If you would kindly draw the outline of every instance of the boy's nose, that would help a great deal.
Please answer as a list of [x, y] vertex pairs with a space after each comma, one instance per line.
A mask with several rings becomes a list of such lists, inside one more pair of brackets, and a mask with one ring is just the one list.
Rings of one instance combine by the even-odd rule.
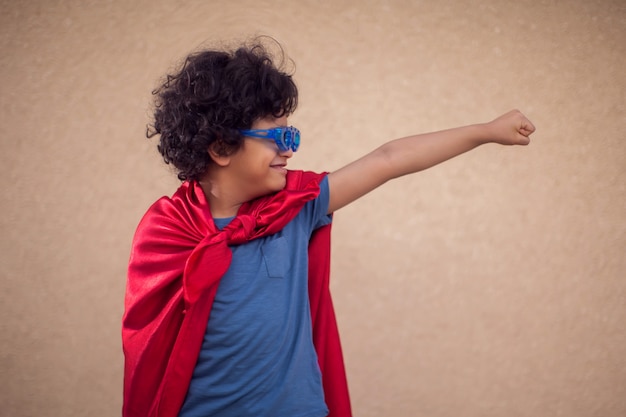
[[284, 151], [279, 150], [279, 155], [283, 156], [287, 158], [291, 158], [293, 155], [293, 151], [292, 149], [288, 149]]

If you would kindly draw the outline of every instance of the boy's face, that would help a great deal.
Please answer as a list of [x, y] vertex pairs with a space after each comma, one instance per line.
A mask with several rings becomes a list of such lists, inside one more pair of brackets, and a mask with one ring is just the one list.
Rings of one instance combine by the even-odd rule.
[[[231, 157], [231, 173], [241, 188], [251, 199], [282, 190], [286, 185], [287, 165], [287, 160], [293, 156], [293, 150], [280, 151], [273, 139], [268, 139], [245, 137], [242, 147]], [[276, 119], [272, 117], [257, 120], [252, 125], [251, 129], [270, 129], [287, 125], [287, 116]]]

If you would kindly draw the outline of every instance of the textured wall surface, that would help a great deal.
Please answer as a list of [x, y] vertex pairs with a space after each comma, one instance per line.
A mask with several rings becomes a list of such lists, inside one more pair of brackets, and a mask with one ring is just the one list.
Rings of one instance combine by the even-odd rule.
[[516, 106], [527, 113], [538, 129], [529, 148], [510, 148], [488, 145], [424, 172], [391, 182], [336, 214], [333, 239], [333, 289], [343, 338], [355, 416], [391, 416], [590, 416], [617, 417], [626, 415], [626, 129], [626, 5], [623, 0], [413, 1], [391, 0], [121, 1], [1, 1], [0, 28], [0, 183], [1, 323], [0, 342], [0, 416], [76, 417], [120, 415], [123, 360], [120, 339], [126, 264], [134, 227], [151, 202], [178, 187], [176, 177], [159, 159], [154, 142], [145, 138], [152, 88], [184, 55], [208, 41], [242, 39], [258, 33], [277, 37], [295, 63], [302, 103], [291, 121], [303, 131], [303, 149], [291, 160], [291, 167], [331, 171], [395, 137], [489, 120]]

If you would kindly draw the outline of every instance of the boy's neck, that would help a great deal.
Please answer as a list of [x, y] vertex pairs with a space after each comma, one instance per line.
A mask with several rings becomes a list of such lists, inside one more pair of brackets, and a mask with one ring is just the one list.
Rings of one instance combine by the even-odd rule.
[[209, 204], [212, 217], [215, 218], [227, 218], [236, 216], [239, 209], [242, 203], [232, 196], [230, 196], [222, 189], [225, 187], [220, 187], [218, 182], [207, 179], [202, 179], [199, 183]]

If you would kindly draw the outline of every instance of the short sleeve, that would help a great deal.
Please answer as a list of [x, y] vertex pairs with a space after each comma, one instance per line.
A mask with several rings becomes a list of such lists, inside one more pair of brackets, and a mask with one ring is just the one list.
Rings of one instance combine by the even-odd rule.
[[320, 193], [316, 198], [306, 203], [298, 217], [303, 216], [300, 220], [301, 221], [308, 226], [310, 232], [318, 228], [331, 223], [332, 221], [332, 215], [327, 214], [329, 203], [329, 190], [328, 177], [326, 176], [320, 181]]

